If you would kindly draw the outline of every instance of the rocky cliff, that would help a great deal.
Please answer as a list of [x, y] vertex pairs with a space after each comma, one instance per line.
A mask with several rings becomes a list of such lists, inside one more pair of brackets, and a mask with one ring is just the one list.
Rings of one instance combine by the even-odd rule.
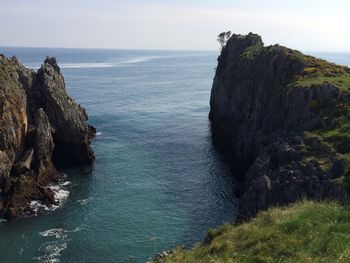
[[91, 164], [95, 158], [90, 145], [90, 139], [95, 135], [95, 129], [87, 124], [88, 117], [85, 110], [66, 94], [64, 79], [56, 62], [55, 58], [47, 58], [37, 72], [26, 68], [14, 57], [9, 60], [0, 54], [0, 218], [13, 219], [31, 211], [30, 202], [34, 200], [47, 204], [55, 204], [54, 194], [48, 187], [50, 183], [58, 181], [60, 174], [55, 167], [56, 163]]
[[234, 35], [228, 40], [219, 57], [211, 94], [209, 116], [212, 124], [213, 140], [215, 144], [222, 146], [232, 154], [234, 160], [243, 166], [243, 175], [239, 218], [244, 219], [255, 215], [259, 210], [268, 208], [269, 206], [287, 204], [303, 198], [321, 199], [325, 198], [348, 199], [347, 189], [349, 184], [350, 170], [350, 69], [344, 66], [336, 65], [279, 45], [264, 46], [260, 35], [250, 33], [246, 35]]

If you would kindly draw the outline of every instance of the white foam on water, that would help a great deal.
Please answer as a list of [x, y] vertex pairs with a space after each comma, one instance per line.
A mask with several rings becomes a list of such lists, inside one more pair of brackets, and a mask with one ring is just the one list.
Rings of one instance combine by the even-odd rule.
[[[59, 63], [60, 68], [65, 69], [89, 68], [107, 68], [118, 67], [122, 66], [126, 64], [135, 64], [149, 61], [157, 59], [171, 58], [184, 57], [194, 57], [207, 56], [212, 54], [210, 53], [201, 53], [197, 54], [185, 54], [181, 55], [179, 54], [175, 55], [153, 56], [145, 56], [135, 57], [122, 61], [113, 63], [103, 62], [96, 62], [66, 63]], [[39, 69], [42, 65], [32, 64], [26, 64], [27, 67], [35, 70]]]
[[92, 197], [85, 199], [77, 200], [78, 203], [83, 206], [84, 205], [85, 205], [91, 201], [92, 199]]
[[61, 69], [78, 68], [107, 68], [114, 67], [114, 65], [110, 63], [63, 63], [59, 65]]
[[96, 136], [100, 136], [104, 133], [101, 132], [96, 132]]
[[65, 250], [67, 247], [67, 243], [62, 243], [58, 244], [53, 242], [47, 242], [49, 243], [45, 243], [40, 246], [39, 251], [44, 254], [43, 255], [35, 258], [38, 262], [45, 263], [55, 263], [60, 262], [61, 252]]
[[74, 233], [82, 230], [84, 228], [79, 226], [71, 230], [66, 230], [62, 228], [54, 228], [39, 232], [40, 236], [51, 239], [51, 240], [40, 245], [39, 251], [42, 256], [35, 257], [36, 261], [46, 263], [51, 263], [60, 262], [61, 252], [67, 248], [67, 241], [69, 241], [68, 237], [68, 233]]
[[83, 228], [81, 227], [77, 227], [72, 230], [69, 230], [65, 232], [72, 233], [73, 233], [81, 231]]
[[60, 238], [64, 238], [68, 235], [65, 235], [65, 233], [64, 229], [60, 228], [53, 228], [55, 229], [51, 229], [41, 232], [39, 232], [39, 235], [45, 237], [51, 237]]
[[56, 206], [54, 205], [49, 206], [44, 204], [40, 201], [39, 200], [35, 200], [30, 202], [30, 207], [32, 211], [33, 211], [35, 215], [36, 214], [40, 211], [52, 211], [56, 209]]
[[34, 70], [38, 70], [40, 67], [41, 66], [33, 65], [26, 65], [27, 68]]
[[71, 182], [69, 181], [65, 181], [61, 183], [60, 186], [66, 186], [71, 185]]
[[63, 188], [63, 187], [67, 186], [71, 184], [69, 181], [63, 181], [58, 184], [54, 185], [50, 185], [49, 187], [54, 193], [55, 200], [57, 201], [59, 205], [60, 205], [66, 201], [69, 195], [69, 191]]
[[79, 231], [83, 229], [82, 227], [75, 227], [74, 229], [70, 230], [66, 230], [62, 228], [57, 228], [49, 229], [45, 231], [39, 232], [39, 235], [43, 237], [54, 237], [57, 239], [65, 239], [67, 236], [66, 232], [67, 233], [74, 233]]
[[65, 187], [70, 185], [71, 183], [68, 181], [63, 181], [58, 184], [48, 186], [49, 189], [53, 191], [55, 200], [58, 203], [54, 205], [47, 205], [38, 200], [34, 200], [30, 202], [30, 207], [34, 214], [38, 214], [38, 212], [43, 211], [53, 211], [62, 206], [67, 199], [69, 195], [69, 191], [64, 188]]
[[[60, 63], [59, 66], [62, 69], [67, 69], [86, 68], [107, 68], [114, 67], [116, 66], [110, 63]], [[35, 70], [39, 69], [42, 66], [38, 65], [25, 65], [29, 68]]]
[[145, 62], [160, 58], [163, 58], [160, 56], [145, 56], [143, 57], [137, 57], [129, 59], [125, 61], [120, 62], [120, 64], [131, 64]]
[[129, 59], [125, 61], [121, 62], [121, 64], [130, 64], [144, 62], [149, 61], [160, 57], [151, 56], [153, 57], [150, 56], [148, 57], [138, 57]]

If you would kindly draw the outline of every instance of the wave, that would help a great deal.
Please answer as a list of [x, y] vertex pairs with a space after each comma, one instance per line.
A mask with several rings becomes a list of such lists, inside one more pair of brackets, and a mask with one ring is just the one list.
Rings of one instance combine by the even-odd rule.
[[114, 67], [114, 65], [110, 63], [63, 63], [59, 65], [61, 69], [62, 68], [64, 69], [75, 68], [105, 68]]
[[62, 238], [66, 238], [67, 237], [66, 233], [74, 233], [79, 231], [82, 230], [82, 227], [76, 227], [72, 230], [65, 230], [62, 228], [55, 228], [51, 229], [41, 232], [39, 232], [39, 235], [45, 237], [54, 237], [58, 239]]
[[85, 199], [77, 200], [77, 204], [78, 203], [83, 206], [90, 202], [92, 199], [92, 197]]
[[55, 200], [58, 203], [55, 205], [47, 205], [38, 200], [31, 201], [30, 206], [31, 210], [32, 209], [33, 213], [37, 215], [39, 211], [53, 211], [62, 206], [67, 199], [69, 195], [69, 192], [65, 187], [71, 184], [70, 183], [69, 181], [63, 181], [58, 184], [48, 186], [49, 189], [53, 191]]
[[39, 235], [45, 237], [51, 237], [60, 238], [64, 238], [67, 236], [64, 233], [64, 229], [60, 228], [53, 228], [55, 229], [51, 229], [41, 232], [39, 232]]
[[[107, 62], [86, 62], [72, 63], [74, 62], [68, 63], [59, 63], [60, 68], [64, 69], [68, 69], [91, 68], [108, 68], [119, 67], [124, 66], [130, 64], [134, 64], [146, 62], [151, 61], [157, 59], [167, 59], [171, 58], [192, 57], [198, 57], [211, 55], [213, 53], [191, 53], [187, 54], [180, 54], [168, 55], [150, 56], [146, 56], [132, 57], [127, 59], [123, 61]], [[32, 69], [39, 69], [41, 65], [35, 64], [27, 64], [26, 66]]]
[[[109, 68], [114, 67], [116, 66], [110, 63], [59, 63], [59, 67], [62, 69], [69, 69], [88, 68]], [[26, 67], [27, 67], [34, 70], [38, 70], [40, 67], [40, 66], [32, 64], [27, 64]]]
[[55, 263], [60, 262], [61, 253], [67, 248], [67, 243], [60, 243], [58, 244], [54, 242], [49, 242], [49, 243], [41, 245], [39, 249], [40, 252], [44, 254], [43, 255], [35, 258], [33, 259], [37, 259], [38, 262], [47, 263]]
[[156, 59], [162, 58], [162, 56], [146, 56], [142, 57], [137, 57], [129, 59], [125, 61], [119, 62], [119, 64], [131, 64], [145, 62], [150, 61]]
[[55, 201], [61, 204], [66, 201], [67, 197], [68, 198], [69, 193], [70, 192], [63, 187], [67, 186], [71, 184], [69, 181], [63, 181], [58, 184], [54, 185], [50, 185], [49, 187], [54, 193]]
[[[49, 263], [60, 262], [61, 254], [67, 247], [66, 241], [69, 241], [67, 233], [74, 233], [79, 231], [83, 229], [83, 227], [76, 227], [71, 230], [66, 230], [62, 228], [55, 228], [49, 229], [45, 231], [39, 232], [39, 235], [43, 237], [50, 238], [50, 241], [45, 242], [39, 246], [39, 253], [43, 255], [33, 258], [38, 262], [42, 262]], [[54, 238], [54, 240], [51, 239]]]
[[[99, 63], [59, 63], [59, 67], [62, 69], [70, 69], [91, 68], [107, 68], [120, 67], [124, 65], [138, 63], [145, 62], [157, 58], [155, 57], [137, 57], [135, 58], [129, 59], [124, 61], [112, 63], [107, 63], [103, 62]], [[40, 68], [40, 66], [36, 65], [25, 65], [29, 68], [36, 70]]]
[[96, 131], [96, 136], [100, 136], [104, 133], [98, 131], [97, 133]]

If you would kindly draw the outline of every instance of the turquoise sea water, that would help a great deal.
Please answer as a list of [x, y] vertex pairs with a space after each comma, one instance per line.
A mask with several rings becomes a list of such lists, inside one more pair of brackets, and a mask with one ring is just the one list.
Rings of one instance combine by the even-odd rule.
[[65, 78], [68, 93], [87, 110], [92, 124], [97, 128], [98, 136], [93, 142], [96, 159], [93, 167], [78, 167], [62, 169], [66, 176], [62, 183], [60, 194], [64, 197], [69, 194], [63, 206], [45, 214], [16, 221], [0, 223], [0, 262], [144, 262], [158, 252], [179, 245], [191, 245], [204, 237], [208, 228], [234, 220], [237, 202], [233, 192], [235, 183], [224, 157], [217, 153], [212, 145], [208, 117], [210, 92], [218, 52], [126, 51], [118, 50], [37, 49], [17, 48], [0, 48], [0, 52], [10, 56], [14, 54], [26, 65], [33, 68], [39, 67], [46, 55], [56, 56]]
[[[64, 74], [68, 93], [88, 111], [91, 123], [98, 129], [98, 136], [92, 143], [97, 158], [93, 167], [77, 167], [61, 169], [65, 176], [61, 183], [59, 194], [65, 202], [61, 207], [37, 216], [10, 222], [0, 222], [0, 262], [144, 262], [158, 252], [181, 244], [190, 246], [204, 237], [208, 228], [234, 221], [237, 203], [234, 193], [235, 181], [230, 174], [234, 172], [225, 159], [212, 146], [208, 117], [210, 92], [218, 52], [133, 51], [117, 50], [0, 48], [0, 52], [8, 56], [15, 54], [25, 65], [37, 69], [47, 55], [56, 56]], [[350, 65], [350, 55], [343, 53], [310, 53], [338, 63]]]

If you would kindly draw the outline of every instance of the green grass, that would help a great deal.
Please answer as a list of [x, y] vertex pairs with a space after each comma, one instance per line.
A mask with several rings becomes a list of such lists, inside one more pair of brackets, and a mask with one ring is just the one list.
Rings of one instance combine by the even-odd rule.
[[311, 137], [317, 137], [321, 143], [330, 147], [331, 147], [331, 154], [325, 154], [321, 155], [317, 152], [313, 152], [310, 148], [306, 147], [307, 158], [315, 160], [327, 171], [329, 171], [333, 162], [331, 156], [336, 154], [338, 159], [343, 159], [345, 162], [345, 173], [342, 182], [346, 183], [349, 190], [350, 190], [350, 101], [349, 103], [345, 96], [342, 101], [337, 101], [328, 105], [320, 105], [321, 111], [320, 116], [323, 120], [323, 127], [312, 131], [304, 132], [304, 138]]
[[307, 77], [302, 77], [297, 80], [293, 83], [293, 86], [302, 87], [308, 87], [320, 85], [325, 84], [327, 83], [337, 87], [343, 90], [346, 90], [350, 88], [350, 74], [343, 74], [339, 76], [330, 77], [332, 76], [321, 76], [323, 75], [315, 76], [315, 75]]
[[327, 61], [310, 56], [304, 55], [296, 50], [292, 55], [299, 58], [303, 62], [305, 66], [301, 74], [295, 78], [295, 81], [290, 85], [296, 87], [308, 87], [320, 85], [327, 83], [336, 86], [342, 90], [349, 90], [350, 86], [350, 70], [348, 67], [331, 63]]
[[254, 60], [259, 56], [263, 56], [264, 54], [283, 53], [286, 58], [293, 63], [296, 62], [300, 63], [301, 69], [299, 73], [295, 76], [293, 81], [289, 85], [289, 87], [310, 87], [320, 85], [327, 83], [336, 86], [342, 90], [350, 90], [350, 70], [348, 67], [331, 63], [325, 60], [306, 55], [296, 50], [277, 45], [273, 45], [265, 47], [259, 45], [255, 45], [247, 48], [240, 57], [241, 59]]
[[349, 105], [344, 105], [343, 103], [342, 107], [336, 107], [326, 113], [330, 122], [325, 128], [316, 131], [324, 141], [332, 146], [338, 154], [345, 162], [345, 172], [343, 181], [346, 185], [350, 191], [350, 110]]
[[175, 253], [158, 262], [204, 263], [215, 262], [220, 263], [243, 262], [251, 263], [274, 262], [314, 262], [350, 262], [350, 210], [336, 203], [330, 202], [326, 202], [318, 203], [309, 201], [305, 201], [281, 208], [274, 208], [264, 212], [260, 212], [257, 217], [249, 222], [236, 226], [227, 224], [209, 232], [212, 242], [200, 244], [189, 250], [178, 248]]
[[329, 125], [325, 128], [319, 130], [319, 134], [324, 138], [324, 140], [332, 144], [336, 150], [340, 153], [350, 153], [350, 104], [348, 109], [337, 109], [337, 107], [332, 109], [327, 112], [327, 117], [330, 121]]
[[264, 47], [263, 47], [259, 45], [254, 45], [252, 46], [247, 48], [241, 56], [241, 59], [247, 59], [252, 60], [256, 58], [260, 53], [264, 51]]

